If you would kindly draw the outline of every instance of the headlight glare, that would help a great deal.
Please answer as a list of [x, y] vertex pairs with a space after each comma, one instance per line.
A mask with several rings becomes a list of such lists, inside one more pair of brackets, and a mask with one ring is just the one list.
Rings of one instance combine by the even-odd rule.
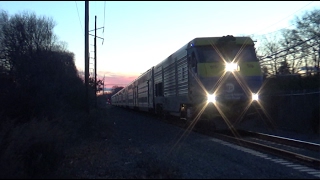
[[225, 71], [231, 71], [229, 72], [239, 71], [239, 67], [237, 63], [226, 63], [225, 67]]
[[215, 95], [213, 94], [208, 94], [207, 97], [207, 102], [210, 103], [210, 102], [215, 103], [216, 99], [215, 100]]
[[259, 98], [258, 94], [254, 93], [252, 93], [252, 101], [258, 101], [259, 99]]

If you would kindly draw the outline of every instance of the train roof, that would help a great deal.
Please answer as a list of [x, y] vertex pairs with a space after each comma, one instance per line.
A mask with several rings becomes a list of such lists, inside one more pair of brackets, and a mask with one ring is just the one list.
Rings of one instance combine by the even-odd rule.
[[243, 44], [248, 45], [254, 45], [254, 44], [253, 40], [249, 37], [241, 36], [231, 36], [227, 35], [229, 36], [215, 37], [202, 37], [196, 38], [192, 40], [189, 42], [190, 46], [197, 46], [210, 45], [217, 44], [222, 41], [226, 40], [230, 40], [235, 42], [236, 44], [243, 45]]
[[167, 60], [170, 56], [174, 56], [192, 47], [197, 46], [206, 46], [218, 44], [222, 42], [232, 41], [236, 43], [234, 44], [245, 45], [254, 45], [254, 41], [248, 36], [238, 36], [226, 35], [228, 36], [210, 37], [198, 37], [193, 39], [176, 51], [168, 56], [167, 58], [158, 63], [155, 67], [160, 66], [165, 62], [167, 61]]

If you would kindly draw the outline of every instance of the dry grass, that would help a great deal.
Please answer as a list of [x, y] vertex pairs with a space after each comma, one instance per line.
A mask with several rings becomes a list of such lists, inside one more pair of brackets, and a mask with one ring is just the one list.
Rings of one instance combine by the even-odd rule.
[[34, 119], [27, 123], [14, 124], [15, 120], [9, 119], [4, 120], [1, 127], [0, 136], [1, 134], [0, 143], [1, 147], [0, 152], [0, 169], [0, 178], [93, 178], [114, 178], [149, 179], [176, 178], [180, 177], [177, 169], [166, 163], [156, 159], [151, 156], [146, 159], [136, 159], [127, 169], [123, 167], [123, 154], [121, 150], [113, 144], [106, 143], [106, 139], [112, 138], [112, 127], [109, 123], [108, 119], [112, 118], [109, 111], [104, 108], [104, 98], [99, 96], [99, 108], [91, 110], [90, 114], [78, 112], [71, 112], [62, 114], [59, 118], [51, 119]]

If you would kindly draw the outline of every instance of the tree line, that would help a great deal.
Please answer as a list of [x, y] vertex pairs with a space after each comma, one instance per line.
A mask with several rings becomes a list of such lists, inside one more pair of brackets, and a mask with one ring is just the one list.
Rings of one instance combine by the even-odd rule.
[[74, 60], [74, 53], [67, 50], [67, 45], [64, 41], [59, 41], [53, 30], [56, 24], [53, 19], [43, 16], [35, 16], [37, 14], [25, 11], [11, 16], [3, 9], [0, 14], [0, 107], [3, 115], [12, 118], [19, 118], [25, 121], [33, 117], [46, 116], [54, 116], [58, 110], [82, 109], [85, 108], [83, 99], [85, 93], [84, 84], [79, 75]]
[[320, 9], [315, 9], [311, 11], [307, 11], [300, 17], [296, 16], [292, 21], [293, 28], [289, 29], [283, 29], [275, 34], [269, 35], [265, 35], [256, 39], [261, 43], [260, 48], [256, 50], [259, 55], [264, 74], [268, 76], [279, 75], [294, 74], [301, 73], [298, 71], [305, 68], [305, 75], [312, 75], [313, 72], [318, 69], [319, 71], [320, 53]]
[[86, 87], [75, 65], [73, 52], [68, 51], [66, 43], [58, 39], [53, 30], [56, 25], [54, 19], [43, 16], [38, 16], [34, 13], [26, 11], [12, 15], [1, 9], [0, 14], [0, 148], [0, 178], [52, 178], [55, 171], [64, 164], [65, 150], [79, 141], [94, 137], [95, 133], [105, 131], [105, 114], [94, 107], [95, 87], [91, 79], [89, 91], [90, 108], [94, 110], [88, 113], [85, 99]]

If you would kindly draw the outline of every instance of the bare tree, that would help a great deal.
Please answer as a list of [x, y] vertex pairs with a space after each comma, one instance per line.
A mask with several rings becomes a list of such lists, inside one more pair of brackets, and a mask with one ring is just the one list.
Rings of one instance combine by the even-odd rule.
[[[6, 68], [8, 72], [6, 76], [14, 79], [11, 84], [10, 89], [1, 90], [2, 95], [0, 98], [0, 108], [9, 110], [20, 111], [20, 114], [24, 114], [24, 117], [29, 117], [33, 114], [39, 114], [44, 111], [48, 112], [57, 107], [63, 102], [67, 102], [76, 106], [81, 105], [82, 101], [78, 101], [78, 103], [73, 102], [75, 98], [80, 96], [82, 92], [83, 83], [79, 77], [74, 61], [74, 54], [67, 51], [67, 43], [59, 41], [53, 31], [55, 24], [52, 18], [38, 17], [33, 13], [25, 12], [9, 16], [4, 10], [0, 14], [0, 22], [3, 22], [0, 27], [0, 45], [1, 49], [0, 54], [1, 60], [1, 64], [6, 64]], [[4, 68], [0, 68], [3, 75]], [[3, 84], [2, 77], [0, 84]]]
[[282, 37], [273, 36], [273, 37], [268, 36], [264, 36], [261, 41], [261, 46], [258, 50], [258, 54], [262, 57], [261, 60], [262, 67], [265, 66], [269, 68], [267, 69], [272, 69], [274, 74], [277, 74], [280, 69], [282, 73], [289, 73], [293, 74], [296, 73], [298, 68], [302, 66], [306, 66], [306, 70], [308, 66], [312, 66], [319, 67], [320, 45], [320, 9], [316, 9], [312, 11], [308, 11], [301, 17], [296, 17], [291, 23], [296, 27], [293, 29], [285, 29], [281, 31]]
[[284, 63], [286, 63], [289, 67], [290, 65], [290, 70], [291, 74], [297, 73], [296, 72], [296, 71], [298, 63], [298, 53], [300, 50], [300, 46], [296, 46], [301, 42], [301, 40], [296, 30], [290, 30], [286, 29], [282, 31], [283, 39], [281, 42], [282, 47], [285, 49], [285, 57], [284, 55], [285, 60]]
[[[302, 17], [294, 17], [293, 24], [297, 27], [292, 30], [288, 30], [287, 34], [290, 34], [287, 36], [288, 42], [296, 43], [292, 45], [296, 48], [292, 53], [294, 57], [298, 57], [298, 61], [297, 66], [305, 66], [308, 74], [308, 69], [310, 69], [310, 66], [319, 67], [320, 42], [320, 9], [315, 9], [312, 11], [306, 11]], [[317, 59], [316, 55], [318, 57], [318, 61]], [[317, 53], [318, 50], [318, 55]], [[295, 59], [297, 58], [292, 58]]]
[[260, 59], [261, 65], [270, 70], [271, 70], [272, 74], [277, 74], [278, 68], [279, 64], [278, 66], [279, 61], [277, 58], [277, 54], [276, 54], [281, 48], [280, 43], [280, 39], [278, 35], [276, 34], [277, 35], [269, 36], [264, 36], [262, 40], [261, 41], [261, 47], [257, 53], [261, 55], [259, 56], [264, 56], [262, 57], [264, 58]]
[[6, 22], [1, 26], [1, 37], [0, 46], [4, 48], [2, 48], [2, 52], [3, 58], [9, 62], [11, 72], [14, 68], [20, 69], [25, 67], [25, 63], [29, 64], [35, 59], [35, 55], [41, 51], [45, 50], [46, 51], [51, 50], [56, 47], [58, 42], [56, 37], [53, 32], [53, 28], [55, 27], [55, 22], [51, 18], [41, 17], [37, 17], [34, 13], [24, 12], [19, 14], [13, 15], [11, 18], [4, 10], [1, 14], [1, 19]]
[[[10, 68], [8, 60], [5, 57], [5, 46], [4, 46], [0, 43], [0, 67], [0, 72], [7, 74], [7, 72], [8, 72]], [[0, 13], [0, 29], [2, 29], [3, 25], [7, 23], [9, 18], [7, 12], [2, 10]], [[4, 36], [5, 37], [3, 33], [0, 33], [0, 42], [4, 40]]]

